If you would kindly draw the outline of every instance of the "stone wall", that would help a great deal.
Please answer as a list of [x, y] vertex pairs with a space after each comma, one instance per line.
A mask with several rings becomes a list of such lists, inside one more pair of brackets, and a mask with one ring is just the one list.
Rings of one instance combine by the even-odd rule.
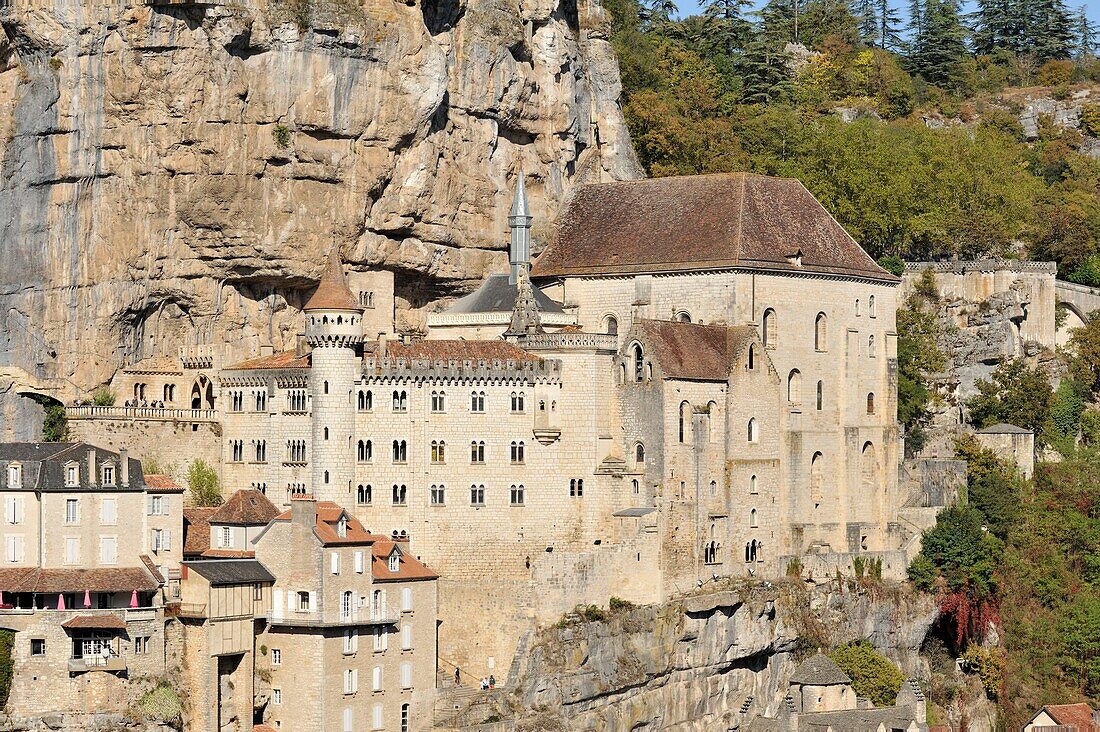
[[152, 459], [180, 485], [185, 486], [188, 467], [193, 460], [203, 460], [222, 476], [221, 441], [222, 428], [219, 423], [128, 419], [74, 419], [69, 421], [70, 441], [82, 441], [109, 450], [127, 449], [132, 457], [145, 461]]

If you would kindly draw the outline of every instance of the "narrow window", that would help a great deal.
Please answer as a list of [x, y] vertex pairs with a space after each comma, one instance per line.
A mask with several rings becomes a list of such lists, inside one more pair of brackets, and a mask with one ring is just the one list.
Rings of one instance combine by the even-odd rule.
[[758, 483], [756, 475], [752, 475], [749, 482], [750, 494], [758, 494]]
[[868, 393], [866, 399], [866, 410], [867, 414], [875, 414], [875, 397], [874, 393]]
[[617, 335], [618, 329], [617, 320], [614, 316], [610, 315], [606, 317], [604, 325], [604, 332], [609, 335]]
[[645, 449], [642, 443], [638, 443], [635, 447], [635, 462], [640, 464], [644, 463], [645, 457]]
[[523, 485], [511, 485], [511, 506], [524, 506], [525, 490]]
[[687, 401], [685, 401], [680, 403], [678, 430], [678, 441], [682, 444], [686, 442], [686, 426], [690, 407]]
[[644, 372], [644, 357], [643, 350], [640, 344], [634, 344], [633, 349], [633, 362], [634, 382], [640, 382], [643, 380]]
[[868, 355], [871, 359], [876, 357], [876, 353], [875, 336], [871, 334], [868, 338]]
[[788, 395], [787, 393], [788, 402], [792, 404], [801, 404], [801, 375], [799, 369], [794, 369], [789, 373], [788, 380]]
[[750, 511], [750, 528], [757, 528], [758, 526], [757, 511], [754, 507]]
[[751, 418], [748, 423], [747, 428], [747, 438], [749, 443], [756, 443], [758, 440], [758, 433], [757, 422], [755, 418]]
[[751, 344], [748, 350], [747, 365], [748, 370], [754, 370], [755, 366], [755, 346]]
[[868, 299], [868, 312], [869, 316], [873, 318], [876, 317], [876, 313], [875, 296], [871, 295]]
[[776, 348], [777, 342], [777, 320], [775, 311], [770, 308], [764, 311], [762, 321], [762, 329], [763, 331], [762, 338], [765, 348], [770, 349]]
[[816, 317], [815, 326], [815, 351], [822, 352], [826, 350], [827, 322], [827, 318], [825, 312], [819, 312]]
[[819, 380], [816, 385], [816, 410], [820, 412], [823, 408], [823, 382]]

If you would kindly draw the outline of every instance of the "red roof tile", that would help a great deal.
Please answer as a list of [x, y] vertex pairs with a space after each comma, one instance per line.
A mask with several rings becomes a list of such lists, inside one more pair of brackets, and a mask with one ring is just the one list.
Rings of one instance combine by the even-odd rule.
[[[587, 185], [577, 191], [558, 225], [553, 241], [533, 265], [532, 277], [670, 272], [698, 269], [742, 268], [833, 273], [894, 282], [898, 279], [881, 269], [799, 181], [742, 173], [637, 180]], [[800, 265], [790, 261], [801, 250]]]
[[[316, 503], [316, 516], [315, 533], [324, 545], [337, 545], [368, 544], [375, 541], [378, 537], [369, 533], [356, 518], [334, 502], [324, 501]], [[341, 515], [347, 516], [346, 536], [340, 537], [336, 528]], [[292, 517], [292, 510], [287, 510], [278, 515], [274, 520], [283, 521], [290, 521]], [[297, 500], [306, 500], [303, 496]]]
[[116, 615], [112, 614], [103, 614], [101, 615], [83, 615], [75, 616], [62, 623], [62, 627], [70, 629], [92, 629], [115, 630], [126, 630], [126, 624], [124, 620]]
[[36, 593], [109, 592], [151, 591], [157, 589], [160, 585], [145, 567], [74, 569], [42, 569], [36, 568], [0, 568], [0, 591]]
[[391, 572], [389, 568], [389, 557], [394, 548], [398, 543], [384, 537], [379, 536], [371, 548], [372, 554], [372, 578], [377, 582], [419, 581], [437, 579], [438, 575], [417, 559], [405, 551], [401, 554], [398, 572]]
[[217, 549], [207, 549], [200, 554], [203, 558], [219, 559], [246, 558], [255, 558], [255, 552], [247, 550]]
[[652, 320], [638, 320], [638, 328], [651, 356], [667, 378], [709, 381], [725, 381], [744, 348], [757, 337], [753, 326], [716, 326]]
[[171, 477], [161, 474], [144, 474], [144, 480], [148, 492], [161, 493], [183, 493], [183, 488], [177, 484]]
[[236, 492], [207, 519], [210, 524], [242, 525], [265, 525], [280, 512], [274, 505], [263, 493], [255, 489], [243, 489]]
[[344, 310], [361, 311], [356, 299], [349, 289], [337, 251], [333, 249], [329, 257], [317, 288], [305, 306], [303, 310]]
[[1075, 729], [1081, 732], [1095, 732], [1100, 729], [1100, 725], [1096, 724], [1093, 715], [1093, 710], [1089, 704], [1085, 703], [1074, 703], [1076, 704], [1046, 705], [1042, 708], [1059, 725]]
[[210, 530], [209, 517], [218, 510], [214, 507], [194, 507], [183, 509], [184, 527], [184, 547], [183, 551], [185, 556], [198, 556], [210, 549]]
[[227, 370], [279, 369], [309, 368], [310, 364], [309, 354], [299, 356], [295, 350], [291, 350], [265, 356], [249, 359], [227, 367]]

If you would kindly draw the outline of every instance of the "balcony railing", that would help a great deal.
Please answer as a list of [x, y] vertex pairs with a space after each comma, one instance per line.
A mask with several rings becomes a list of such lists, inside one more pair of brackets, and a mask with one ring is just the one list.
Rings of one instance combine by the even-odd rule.
[[285, 611], [281, 613], [271, 612], [267, 617], [270, 624], [283, 626], [306, 627], [327, 627], [377, 625], [392, 625], [398, 622], [400, 614], [396, 609], [390, 608], [380, 612], [370, 612], [368, 608], [364, 608], [348, 617], [339, 612], [333, 617], [326, 617], [320, 612]]
[[82, 405], [66, 407], [66, 419], [114, 419], [137, 420], [203, 422], [213, 422], [218, 420], [216, 409], [189, 409], [167, 408]]
[[97, 670], [114, 672], [127, 670], [127, 664], [123, 659], [117, 656], [113, 655], [105, 657], [96, 655], [80, 658], [72, 658], [68, 660], [68, 669], [70, 673], [74, 674]]

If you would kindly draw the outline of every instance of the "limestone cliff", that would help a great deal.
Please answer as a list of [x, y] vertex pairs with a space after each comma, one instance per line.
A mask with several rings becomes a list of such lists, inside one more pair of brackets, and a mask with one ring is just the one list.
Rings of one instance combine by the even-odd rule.
[[640, 176], [618, 104], [621, 82], [607, 37], [609, 17], [593, 0], [578, 5], [574, 0], [121, 0], [99, 3], [11, 0], [0, 5], [3, 37], [0, 41], [0, 363], [85, 388], [105, 382], [119, 365], [185, 344], [231, 343], [246, 351], [268, 341], [280, 348], [294, 343], [297, 309], [318, 275], [326, 252], [336, 244], [353, 267], [393, 268], [402, 304], [411, 308], [464, 289], [505, 260], [507, 204], [515, 170], [526, 171], [538, 237], [577, 182]]

